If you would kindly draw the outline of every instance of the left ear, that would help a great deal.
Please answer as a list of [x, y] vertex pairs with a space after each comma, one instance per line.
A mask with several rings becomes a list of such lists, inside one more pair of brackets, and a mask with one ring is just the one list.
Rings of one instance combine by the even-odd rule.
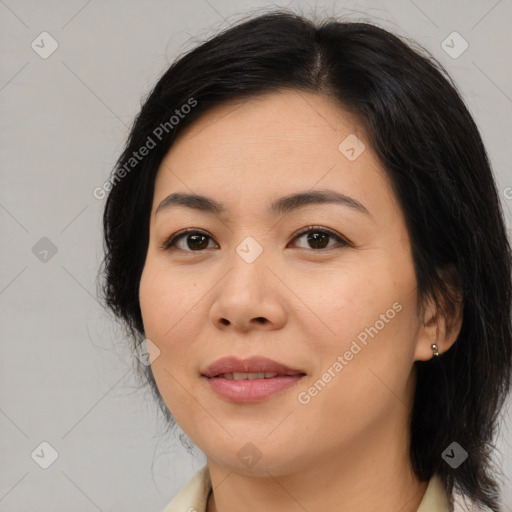
[[427, 361], [434, 357], [433, 343], [437, 345], [440, 356], [450, 348], [455, 342], [460, 332], [463, 319], [463, 301], [461, 287], [456, 270], [453, 266], [449, 266], [437, 271], [448, 286], [449, 293], [447, 298], [443, 298], [443, 304], [439, 306], [435, 304], [433, 298], [429, 297], [423, 309], [423, 313], [420, 319], [421, 324], [417, 336], [417, 340], [414, 360]]

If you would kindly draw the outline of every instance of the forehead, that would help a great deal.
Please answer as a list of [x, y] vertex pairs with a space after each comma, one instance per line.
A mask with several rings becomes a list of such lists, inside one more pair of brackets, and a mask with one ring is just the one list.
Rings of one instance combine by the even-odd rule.
[[251, 98], [217, 105], [204, 113], [200, 118], [180, 132], [173, 145], [173, 153], [178, 153], [183, 149], [206, 145], [211, 152], [216, 146], [229, 147], [236, 147], [236, 142], [243, 140], [245, 149], [258, 150], [263, 158], [266, 147], [271, 152], [276, 150], [294, 147], [299, 151], [303, 148], [316, 148], [320, 143], [323, 150], [329, 147], [337, 151], [339, 137], [350, 133], [359, 134], [364, 137], [362, 129], [356, 118], [331, 99], [318, 94], [290, 89], [284, 89], [279, 91], [261, 94]]
[[[180, 133], [162, 162], [156, 177], [154, 203], [159, 204], [167, 195], [176, 190], [211, 196], [216, 192], [225, 204], [230, 204], [230, 197], [235, 203], [249, 207], [250, 203], [260, 197], [267, 207], [268, 196], [280, 197], [296, 191], [315, 188], [333, 188], [340, 193], [358, 197], [359, 201], [369, 200], [370, 190], [390, 193], [386, 175], [380, 167], [361, 127], [355, 118], [330, 99], [320, 95], [292, 90], [284, 90], [261, 95], [247, 100], [218, 105], [205, 113]], [[348, 137], [357, 137], [364, 149], [355, 160], [349, 160], [339, 147]]]

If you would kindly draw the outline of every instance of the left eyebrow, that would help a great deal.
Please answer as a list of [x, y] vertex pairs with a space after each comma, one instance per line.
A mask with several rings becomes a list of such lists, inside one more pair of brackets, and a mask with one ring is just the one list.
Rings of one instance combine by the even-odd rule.
[[[275, 216], [284, 215], [290, 212], [312, 204], [338, 204], [352, 209], [372, 217], [367, 208], [360, 202], [355, 199], [330, 189], [318, 190], [300, 192], [282, 197], [276, 200], [267, 208], [267, 212], [271, 215]], [[201, 195], [180, 193], [176, 192], [171, 194], [161, 201], [156, 210], [155, 215], [161, 211], [176, 206], [181, 206], [198, 210], [218, 215], [226, 213], [226, 209], [224, 205], [213, 199]]]

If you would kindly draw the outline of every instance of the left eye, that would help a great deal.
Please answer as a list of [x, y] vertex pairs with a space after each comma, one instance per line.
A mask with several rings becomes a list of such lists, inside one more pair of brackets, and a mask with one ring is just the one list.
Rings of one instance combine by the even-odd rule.
[[[203, 232], [191, 229], [187, 229], [177, 234], [172, 236], [162, 245], [162, 249], [166, 250], [170, 250], [175, 247], [188, 252], [201, 252], [202, 249], [208, 248], [208, 239], [213, 240], [209, 235]], [[306, 243], [311, 244], [311, 249], [317, 251], [330, 247], [326, 244], [329, 238], [333, 238], [337, 240], [339, 245], [344, 246], [350, 245], [347, 241], [335, 232], [329, 229], [310, 226], [298, 233], [293, 240], [304, 238], [307, 234]], [[182, 240], [185, 241], [185, 247], [178, 247]]]
[[302, 238], [306, 235], [308, 235], [306, 239], [307, 243], [311, 244], [314, 250], [325, 249], [326, 247], [325, 242], [330, 238], [336, 239], [341, 246], [345, 246], [349, 245], [347, 241], [338, 234], [330, 229], [311, 226], [301, 231], [294, 239], [295, 240]]

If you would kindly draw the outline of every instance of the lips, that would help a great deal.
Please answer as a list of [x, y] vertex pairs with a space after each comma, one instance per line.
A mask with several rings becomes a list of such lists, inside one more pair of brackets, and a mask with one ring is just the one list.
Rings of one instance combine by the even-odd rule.
[[226, 357], [219, 359], [210, 365], [201, 372], [203, 376], [211, 378], [227, 374], [266, 373], [270, 374], [273, 373], [277, 376], [290, 376], [305, 375], [304, 371], [300, 369], [291, 368], [285, 365], [261, 356], [254, 356], [246, 359], [239, 359], [235, 357]]
[[216, 361], [202, 371], [202, 376], [205, 382], [218, 396], [227, 401], [242, 404], [248, 404], [260, 402], [282, 393], [286, 390], [290, 390], [305, 378], [306, 373], [299, 369], [289, 367], [281, 363], [259, 356], [254, 356], [247, 359], [240, 359], [233, 357], [225, 357]]

